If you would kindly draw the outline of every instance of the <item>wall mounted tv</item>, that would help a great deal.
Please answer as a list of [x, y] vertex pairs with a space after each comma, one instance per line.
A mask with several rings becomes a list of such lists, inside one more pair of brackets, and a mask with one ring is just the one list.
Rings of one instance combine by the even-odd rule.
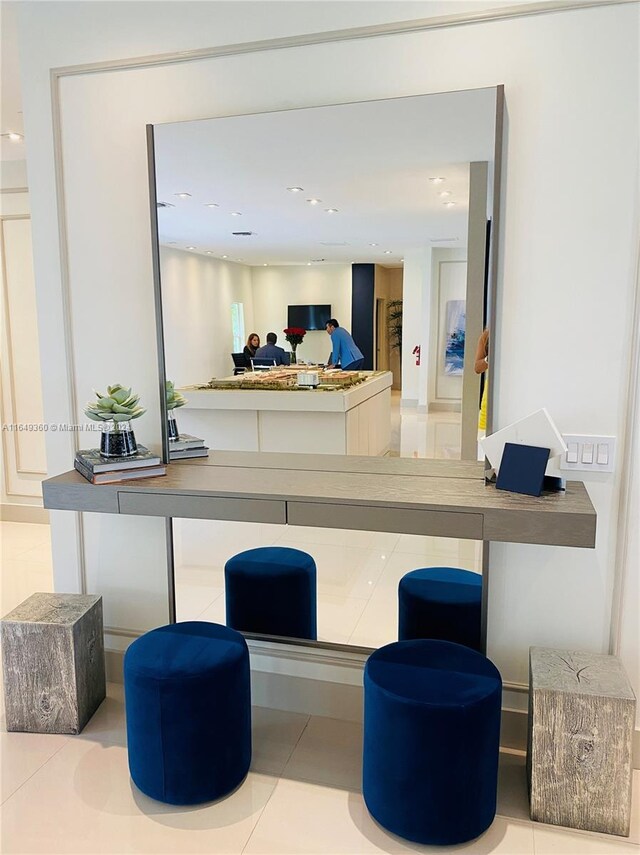
[[296, 327], [303, 328], [307, 330], [324, 330], [327, 321], [332, 317], [331, 310], [331, 305], [288, 305], [288, 327]]

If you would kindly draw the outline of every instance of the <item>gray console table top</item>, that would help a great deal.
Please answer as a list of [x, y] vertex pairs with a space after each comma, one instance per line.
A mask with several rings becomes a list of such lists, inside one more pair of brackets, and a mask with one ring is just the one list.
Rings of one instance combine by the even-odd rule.
[[594, 548], [597, 515], [582, 482], [568, 482], [566, 491], [535, 498], [496, 490], [494, 486], [485, 484], [482, 464], [431, 460], [322, 455], [245, 452], [213, 452], [208, 458], [171, 463], [165, 476], [94, 486], [73, 470], [42, 482], [45, 508], [133, 515], [233, 520], [431, 535], [448, 537]]

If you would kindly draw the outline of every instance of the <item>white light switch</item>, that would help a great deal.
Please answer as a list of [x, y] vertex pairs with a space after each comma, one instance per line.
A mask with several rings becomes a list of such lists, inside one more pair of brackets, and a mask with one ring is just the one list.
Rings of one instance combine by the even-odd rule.
[[578, 443], [572, 442], [567, 444], [566, 461], [569, 463], [578, 463], [578, 451], [579, 447]]
[[575, 470], [583, 472], [612, 472], [614, 468], [615, 436], [571, 435], [563, 434], [563, 438], [568, 449], [560, 458], [560, 470]]

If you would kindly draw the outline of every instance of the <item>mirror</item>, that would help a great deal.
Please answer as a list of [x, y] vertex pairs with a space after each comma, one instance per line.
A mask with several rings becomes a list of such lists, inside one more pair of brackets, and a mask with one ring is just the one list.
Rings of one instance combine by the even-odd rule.
[[[177, 407], [169, 411], [171, 459], [207, 466], [207, 449], [424, 458], [477, 462], [480, 409], [488, 396], [486, 335], [493, 281], [492, 223], [496, 222], [495, 166], [500, 89], [491, 88], [159, 125], [152, 129], [155, 196], [166, 374], [175, 386]], [[400, 573], [437, 563], [482, 572], [482, 543], [438, 538], [175, 519], [174, 526], [177, 619], [196, 618], [224, 621], [223, 566], [234, 553], [252, 546], [285, 545], [311, 553], [318, 567], [318, 638], [325, 641], [375, 646], [397, 638], [395, 594]]]

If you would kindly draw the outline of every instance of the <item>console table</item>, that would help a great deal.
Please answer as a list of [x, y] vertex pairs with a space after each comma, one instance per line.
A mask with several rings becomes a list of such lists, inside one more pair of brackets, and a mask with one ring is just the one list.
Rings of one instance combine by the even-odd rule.
[[213, 452], [208, 458], [169, 464], [167, 476], [94, 486], [73, 470], [42, 482], [45, 508], [133, 515], [230, 520], [380, 531], [497, 541], [591, 548], [595, 547], [596, 513], [582, 482], [568, 482], [566, 491], [546, 494], [538, 498], [499, 491], [485, 482], [482, 463], [368, 457], [248, 452]]

